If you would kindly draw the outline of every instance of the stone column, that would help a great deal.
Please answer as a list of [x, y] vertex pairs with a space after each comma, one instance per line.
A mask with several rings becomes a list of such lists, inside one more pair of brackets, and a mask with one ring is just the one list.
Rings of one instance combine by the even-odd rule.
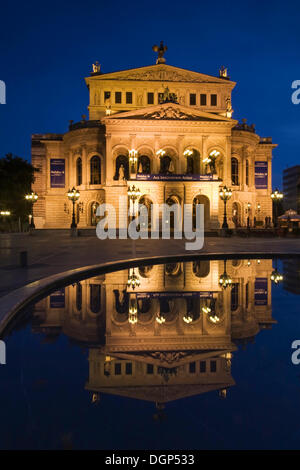
[[107, 132], [106, 137], [106, 184], [112, 184], [113, 180], [114, 172], [113, 162], [113, 158], [111, 144], [111, 134]]

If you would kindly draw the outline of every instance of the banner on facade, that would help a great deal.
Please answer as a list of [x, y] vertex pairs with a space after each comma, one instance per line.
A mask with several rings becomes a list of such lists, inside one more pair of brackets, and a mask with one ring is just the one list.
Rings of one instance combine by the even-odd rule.
[[268, 279], [266, 278], [256, 278], [255, 283], [255, 291], [254, 295], [255, 303], [256, 306], [264, 306], [268, 304]]
[[139, 299], [154, 298], [189, 298], [193, 297], [202, 298], [212, 298], [213, 296], [213, 292], [201, 292], [197, 291], [193, 292], [181, 292], [171, 291], [169, 292], [144, 292], [146, 293], [141, 292], [137, 293], [136, 296], [137, 300]]
[[141, 173], [136, 175], [136, 180], [141, 181], [210, 181], [214, 180], [217, 181], [219, 176], [210, 174], [208, 175], [198, 175], [176, 174], [145, 174]]
[[65, 160], [63, 159], [51, 159], [50, 162], [50, 184], [51, 188], [64, 188], [65, 186]]
[[50, 295], [50, 308], [64, 308], [65, 306], [65, 289], [61, 289], [55, 292]]
[[268, 162], [264, 161], [256, 161], [255, 164], [255, 185], [256, 189], [267, 189], [268, 187]]

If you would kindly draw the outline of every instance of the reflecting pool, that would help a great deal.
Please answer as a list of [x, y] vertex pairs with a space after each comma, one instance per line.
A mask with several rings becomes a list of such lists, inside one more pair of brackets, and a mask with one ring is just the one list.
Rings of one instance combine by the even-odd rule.
[[257, 259], [198, 260], [137, 267], [99, 275], [58, 289], [28, 308], [18, 316], [3, 338], [6, 345], [6, 365], [0, 365], [0, 449], [275, 449], [300, 448], [300, 365], [292, 363], [292, 343], [300, 338], [300, 259], [285, 260]]

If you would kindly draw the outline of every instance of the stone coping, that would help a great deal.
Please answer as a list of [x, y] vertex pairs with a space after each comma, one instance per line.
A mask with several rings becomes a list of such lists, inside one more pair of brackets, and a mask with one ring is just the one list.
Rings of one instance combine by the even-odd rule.
[[40, 279], [15, 290], [0, 298], [0, 339], [16, 314], [34, 302], [40, 299], [59, 288], [70, 284], [74, 281], [81, 280], [101, 274], [133, 267], [137, 265], [160, 264], [167, 262], [190, 261], [197, 259], [208, 260], [239, 259], [262, 259], [300, 257], [300, 253], [275, 252], [271, 253], [256, 252], [254, 253], [245, 252], [235, 253], [194, 253], [171, 255], [162, 255], [151, 257], [144, 257], [113, 261], [72, 269]]

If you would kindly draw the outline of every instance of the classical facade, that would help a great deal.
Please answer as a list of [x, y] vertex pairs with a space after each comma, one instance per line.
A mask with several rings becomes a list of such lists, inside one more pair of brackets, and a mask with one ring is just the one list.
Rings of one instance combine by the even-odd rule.
[[[238, 344], [247, 344], [263, 329], [271, 328], [273, 323], [271, 289], [272, 260], [211, 260], [198, 260], [193, 262], [173, 263], [135, 268], [134, 272], [140, 283], [134, 289], [127, 281], [133, 273], [133, 269], [119, 271], [84, 280], [59, 290], [36, 304], [33, 315], [33, 328], [35, 332], [44, 334], [53, 340], [62, 333], [81, 346], [89, 349], [89, 378], [85, 388], [92, 392], [93, 401], [103, 392], [162, 403], [215, 390], [223, 394], [225, 390], [235, 384], [231, 371], [231, 361], [235, 356]], [[226, 270], [232, 281], [232, 288], [222, 289], [220, 281]]]
[[[113, 204], [118, 214], [119, 209], [118, 196], [127, 196], [128, 189], [135, 185], [140, 191], [139, 201], [149, 207], [152, 203], [185, 204], [205, 204], [205, 230], [216, 230], [222, 226], [223, 204], [219, 196], [220, 186], [225, 185], [231, 188], [233, 193], [228, 205], [228, 221], [231, 228], [249, 225], [263, 225], [268, 217], [272, 217], [271, 191], [272, 151], [275, 146], [270, 138], [261, 138], [245, 120], [240, 124], [232, 118], [231, 93], [236, 84], [229, 79], [226, 69], [222, 68], [217, 77], [166, 65], [162, 50], [158, 48], [159, 56], [155, 65], [110, 73], [102, 73], [99, 64], [93, 65], [93, 72], [85, 79], [89, 92], [89, 121], [84, 115], [79, 123], [70, 122], [69, 129], [65, 134], [33, 134], [32, 139], [32, 164], [39, 169], [34, 186], [39, 198], [34, 207], [35, 224], [37, 228], [65, 228], [71, 225], [71, 204], [68, 200], [67, 193], [69, 188], [76, 187], [80, 193], [76, 216], [79, 228], [91, 227], [97, 224], [96, 208], [102, 202]], [[122, 206], [122, 211], [128, 210]]]

